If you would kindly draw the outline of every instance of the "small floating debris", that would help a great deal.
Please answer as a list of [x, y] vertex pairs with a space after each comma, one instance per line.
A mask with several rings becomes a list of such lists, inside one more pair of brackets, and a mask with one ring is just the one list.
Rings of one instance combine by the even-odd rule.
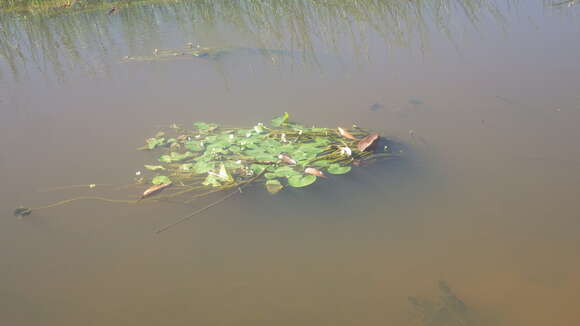
[[375, 103], [371, 105], [370, 104], [369, 108], [371, 111], [376, 112], [384, 108], [385, 107], [381, 104], [379, 103]]
[[145, 56], [125, 56], [122, 58], [122, 62], [145, 62], [169, 60], [180, 58], [200, 58], [214, 60], [218, 60], [226, 56], [233, 55], [257, 55], [269, 57], [275, 63], [274, 56], [281, 56], [294, 57], [294, 52], [281, 49], [254, 48], [248, 47], [203, 47], [199, 45], [194, 46], [193, 43], [186, 43], [183, 48], [169, 49], [161, 49], [155, 48], [153, 51], [153, 55]]
[[419, 105], [423, 105], [424, 103], [424, 101], [420, 99], [416, 98], [410, 98], [408, 101], [409, 104], [417, 106]]
[[160, 192], [164, 189], [170, 186], [171, 186], [172, 182], [171, 181], [163, 180], [163, 182], [167, 182], [168, 183], [163, 183], [152, 186], [145, 190], [142, 195], [140, 199], [143, 199], [153, 195]]
[[14, 215], [15, 216], [20, 218], [21, 217], [27, 216], [31, 214], [32, 212], [33, 211], [29, 208], [25, 207], [20, 207], [16, 208], [13, 213]]

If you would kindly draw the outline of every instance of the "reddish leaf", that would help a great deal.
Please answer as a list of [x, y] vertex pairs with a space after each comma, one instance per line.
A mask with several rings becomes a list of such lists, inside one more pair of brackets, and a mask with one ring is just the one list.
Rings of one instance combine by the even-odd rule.
[[306, 168], [304, 171], [305, 173], [313, 175], [318, 177], [327, 178], [325, 174], [319, 170], [315, 168]]
[[337, 128], [339, 134], [343, 137], [352, 140], [357, 140], [357, 138], [356, 138], [347, 131], [344, 129], [340, 127]]
[[365, 137], [359, 141], [357, 145], [357, 149], [361, 152], [363, 152], [367, 150], [368, 149], [372, 149], [378, 140], [379, 138], [379, 133], [375, 133]]
[[283, 162], [288, 164], [291, 165], [295, 165], [298, 163], [295, 160], [288, 156], [283, 154], [280, 154], [278, 158]]

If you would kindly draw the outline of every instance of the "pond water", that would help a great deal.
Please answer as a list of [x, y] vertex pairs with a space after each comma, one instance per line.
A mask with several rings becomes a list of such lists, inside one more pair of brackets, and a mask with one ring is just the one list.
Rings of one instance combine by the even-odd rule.
[[[0, 189], [0, 317], [6, 325], [568, 325], [580, 324], [580, 145], [580, 41], [580, 7], [573, 2], [554, 7], [547, 1], [443, 0], [439, 1], [231, 2], [227, 1], [137, 2], [107, 16], [107, 10], [80, 10], [69, 13], [0, 13], [0, 163], [3, 185]], [[36, 207], [73, 196], [94, 194], [121, 199], [137, 198], [143, 188], [127, 186], [154, 156], [136, 149], [162, 125], [208, 121], [238, 126], [252, 126], [287, 111], [295, 121], [330, 127], [358, 124], [405, 145], [405, 159], [324, 180], [310, 189], [285, 191], [273, 196], [257, 186], [157, 236], [155, 230], [208, 203], [201, 201], [188, 206], [154, 202], [132, 205], [85, 201], [39, 211], [19, 220], [11, 213], [19, 204]], [[284, 55], [235, 53], [215, 59], [197, 58], [122, 63], [123, 56], [151, 56], [155, 49], [180, 48], [189, 42], [203, 46], [229, 46], [288, 50]], [[452, 296], [465, 304], [456, 311], [440, 303]], [[409, 297], [433, 301], [436, 308], [417, 307]], [[97, 188], [52, 188], [95, 183]], [[454, 292], [446, 295], [442, 281]]]

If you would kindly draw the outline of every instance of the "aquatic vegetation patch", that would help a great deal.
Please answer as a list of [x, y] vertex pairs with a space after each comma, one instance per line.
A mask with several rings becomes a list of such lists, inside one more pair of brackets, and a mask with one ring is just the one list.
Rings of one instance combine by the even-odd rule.
[[385, 147], [379, 151], [375, 149], [380, 136], [356, 126], [349, 129], [341, 128], [309, 127], [289, 120], [289, 114], [285, 113], [266, 124], [259, 123], [249, 127], [227, 127], [214, 123], [196, 122], [188, 126], [171, 125], [145, 140], [145, 144], [137, 149], [155, 154], [137, 171], [136, 185], [147, 187], [136, 200], [117, 200], [98, 197], [76, 197], [35, 209], [20, 207], [14, 211], [14, 216], [25, 216], [38, 209], [59, 206], [79, 199], [90, 199], [111, 202], [137, 203], [149, 200], [170, 200], [185, 203], [220, 192], [232, 189], [220, 202], [240, 192], [249, 185], [262, 185], [270, 194], [277, 194], [288, 188], [306, 188], [331, 175], [341, 176], [348, 173], [356, 166], [361, 166], [362, 162], [397, 157]]
[[341, 175], [351, 171], [353, 162], [367, 159], [378, 154], [371, 148], [380, 139], [378, 134], [368, 132], [356, 126], [348, 131], [342, 128], [331, 128], [309, 127], [290, 121], [288, 113], [284, 114], [271, 120], [268, 125], [260, 123], [248, 128], [226, 128], [214, 123], [194, 122], [190, 128], [175, 126], [146, 140], [146, 144], [138, 149], [158, 152], [157, 162], [145, 165], [145, 169], [160, 173], [152, 179], [151, 183], [157, 186], [159, 178], [163, 176], [165, 181], [190, 186], [202, 185], [215, 188], [228, 188], [245, 183], [259, 175], [255, 182], [264, 182], [267, 190], [271, 193], [277, 193], [287, 187], [300, 188], [310, 186], [320, 178], [325, 178], [326, 174]]

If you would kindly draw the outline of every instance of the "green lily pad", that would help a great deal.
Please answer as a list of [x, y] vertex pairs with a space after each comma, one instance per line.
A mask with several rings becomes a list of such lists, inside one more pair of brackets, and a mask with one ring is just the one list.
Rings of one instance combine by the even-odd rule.
[[302, 174], [298, 172], [292, 168], [288, 166], [283, 166], [278, 168], [273, 172], [276, 176], [281, 177], [289, 177], [297, 175], [301, 175]]
[[183, 171], [190, 171], [194, 170], [194, 164], [190, 163], [184, 163], [179, 166], [179, 169]]
[[226, 168], [231, 169], [238, 169], [242, 167], [242, 162], [240, 161], [228, 161], [224, 162]]
[[164, 184], [168, 184], [172, 182], [170, 178], [166, 176], [161, 175], [157, 175], [159, 176], [154, 177], [151, 181], [152, 184], [157, 185]]
[[267, 166], [268, 165], [258, 164], [252, 164], [251, 163], [250, 168], [255, 174], [258, 174], [262, 172]]
[[231, 153], [236, 154], [240, 153], [241, 151], [241, 147], [234, 145], [235, 146], [230, 146], [228, 149]]
[[277, 180], [273, 179], [275, 180], [268, 180], [266, 183], [266, 188], [269, 193], [274, 194], [278, 193], [279, 191], [283, 189], [283, 187], [281, 183]]
[[278, 175], [274, 173], [269, 172], [264, 174], [264, 177], [269, 180], [271, 179], [275, 179], [279, 176]]
[[202, 185], [215, 187], [219, 187], [222, 185], [218, 176], [213, 174], [208, 174], [208, 175], [202, 184]]
[[194, 170], [197, 174], [201, 174], [206, 173], [214, 169], [216, 163], [204, 161], [198, 161], [194, 164], [193, 168]]
[[203, 144], [199, 141], [189, 141], [185, 143], [185, 148], [191, 151], [197, 152], [200, 151], [204, 150], [204, 148]]
[[165, 142], [165, 138], [161, 137], [162, 138], [150, 138], [146, 140], [147, 143], [146, 148], [150, 150], [152, 150], [158, 147], [165, 145], [166, 141]]
[[275, 118], [272, 120], [271, 120], [270, 124], [275, 127], [279, 127], [286, 123], [289, 117], [289, 115], [286, 111], [282, 116]]
[[172, 152], [171, 151], [170, 155], [172, 162], [176, 162], [183, 161], [194, 156], [193, 153], [189, 152], [182, 153]]
[[327, 171], [328, 173], [338, 175], [347, 173], [352, 169], [351, 166], [342, 166], [338, 164], [330, 164], [332, 165], [328, 166]]
[[218, 125], [214, 123], [197, 122], [193, 124], [197, 129], [203, 132], [210, 132], [216, 129], [217, 129]]
[[249, 133], [251, 133], [251, 130], [249, 129], [239, 129], [235, 132], [240, 136], [244, 136], [248, 134]]
[[287, 178], [287, 179], [290, 186], [299, 188], [308, 186], [312, 184], [316, 181], [316, 176], [310, 175], [296, 175], [292, 176]]
[[166, 163], [171, 163], [172, 161], [172, 159], [170, 155], [161, 155], [158, 160], [161, 162]]
[[311, 163], [315, 166], [320, 167], [327, 167], [331, 165], [332, 163], [330, 161], [326, 160], [320, 160], [313, 163]]
[[267, 154], [263, 153], [265, 154], [261, 154], [254, 156], [254, 157], [256, 161], [275, 161], [276, 159], [276, 157], [270, 154]]
[[144, 168], [148, 170], [153, 171], [165, 170], [165, 167], [164, 167], [160, 165], [144, 165]]

